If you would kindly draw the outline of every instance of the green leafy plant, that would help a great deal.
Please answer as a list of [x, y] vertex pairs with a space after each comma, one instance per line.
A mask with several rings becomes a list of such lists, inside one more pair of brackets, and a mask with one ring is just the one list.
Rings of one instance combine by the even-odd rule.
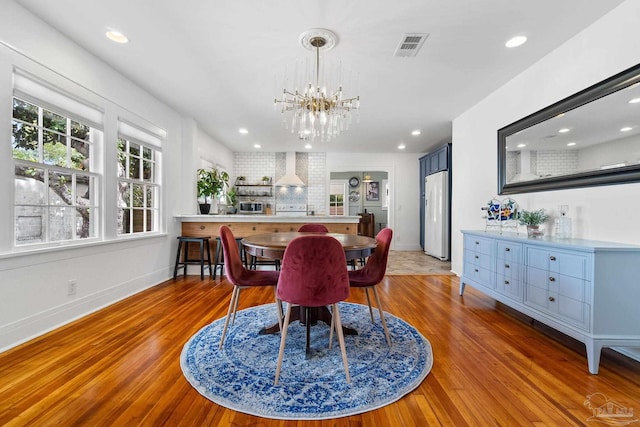
[[524, 210], [520, 211], [519, 216], [519, 222], [521, 225], [532, 226], [538, 226], [543, 223], [547, 221], [548, 215], [545, 214], [544, 209], [540, 209], [538, 210], [534, 210], [530, 211]]
[[231, 206], [235, 206], [237, 199], [237, 191], [235, 187], [232, 187], [227, 191], [226, 196], [227, 205]]
[[197, 171], [198, 175], [197, 188], [199, 198], [204, 198], [206, 203], [209, 203], [209, 198], [213, 197], [215, 198], [220, 197], [223, 193], [224, 189], [228, 187], [229, 176], [227, 172], [220, 171], [216, 168], [209, 169], [198, 169]]

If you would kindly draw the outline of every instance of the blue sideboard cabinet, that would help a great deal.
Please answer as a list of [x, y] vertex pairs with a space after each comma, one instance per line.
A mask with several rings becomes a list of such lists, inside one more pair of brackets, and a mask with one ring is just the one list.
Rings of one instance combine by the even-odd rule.
[[472, 286], [495, 299], [555, 329], [584, 343], [586, 347], [589, 373], [598, 374], [600, 355], [602, 347], [640, 347], [640, 246], [578, 239], [558, 239], [551, 237], [528, 239], [525, 233], [500, 233], [496, 231], [468, 231], [463, 232], [464, 241], [463, 270], [459, 292], [462, 296], [466, 285]]

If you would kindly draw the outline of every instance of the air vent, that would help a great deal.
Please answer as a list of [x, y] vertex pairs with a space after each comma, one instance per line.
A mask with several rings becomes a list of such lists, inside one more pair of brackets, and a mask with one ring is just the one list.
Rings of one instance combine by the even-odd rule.
[[409, 34], [404, 34], [394, 54], [395, 57], [415, 57], [419, 51], [429, 34], [425, 33], [407, 33]]

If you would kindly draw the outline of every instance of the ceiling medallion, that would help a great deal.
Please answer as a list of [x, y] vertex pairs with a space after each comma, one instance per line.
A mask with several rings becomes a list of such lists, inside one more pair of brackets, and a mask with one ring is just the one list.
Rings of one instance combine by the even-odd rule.
[[[324, 141], [328, 141], [337, 136], [343, 131], [348, 129], [352, 120], [351, 115], [352, 111], [359, 110], [360, 103], [359, 96], [348, 97], [344, 95], [343, 83], [354, 85], [354, 76], [348, 71], [343, 68], [340, 62], [330, 70], [320, 63], [320, 50], [324, 52], [333, 48], [337, 42], [337, 36], [329, 30], [323, 29], [312, 29], [303, 33], [299, 39], [302, 46], [307, 49], [315, 51], [315, 67], [309, 66], [308, 59], [295, 64], [293, 76], [285, 76], [281, 99], [274, 99], [274, 105], [279, 106], [285, 127], [290, 128], [292, 133], [297, 133], [299, 138], [303, 140], [311, 140], [318, 138]], [[287, 89], [288, 84], [294, 85], [292, 90]]]

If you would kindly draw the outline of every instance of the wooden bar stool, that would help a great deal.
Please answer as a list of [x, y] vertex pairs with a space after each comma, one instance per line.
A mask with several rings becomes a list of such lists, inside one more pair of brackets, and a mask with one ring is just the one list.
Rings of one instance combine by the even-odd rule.
[[[202, 237], [178, 236], [177, 238], [179, 242], [174, 270], [174, 279], [176, 279], [178, 270], [179, 268], [183, 268], [183, 274], [187, 275], [187, 265], [200, 265], [201, 269], [201, 280], [204, 280], [204, 271], [205, 267], [209, 269], [210, 276], [213, 275], [211, 263], [211, 258], [209, 242], [210, 236]], [[199, 259], [190, 259], [188, 254], [189, 250], [189, 243], [199, 243]], [[181, 262], [180, 257], [181, 252], [184, 254]], [[206, 247], [206, 259], [204, 255], [205, 245]]]
[[[221, 239], [218, 235], [216, 238], [216, 249], [214, 257], [214, 261], [213, 278], [215, 279], [217, 275], [218, 267], [220, 270], [220, 276], [224, 275], [224, 254], [221, 243]], [[235, 240], [238, 247], [238, 251], [242, 262], [246, 269], [247, 263], [245, 254], [243, 246], [241, 241], [244, 237], [235, 237]]]

